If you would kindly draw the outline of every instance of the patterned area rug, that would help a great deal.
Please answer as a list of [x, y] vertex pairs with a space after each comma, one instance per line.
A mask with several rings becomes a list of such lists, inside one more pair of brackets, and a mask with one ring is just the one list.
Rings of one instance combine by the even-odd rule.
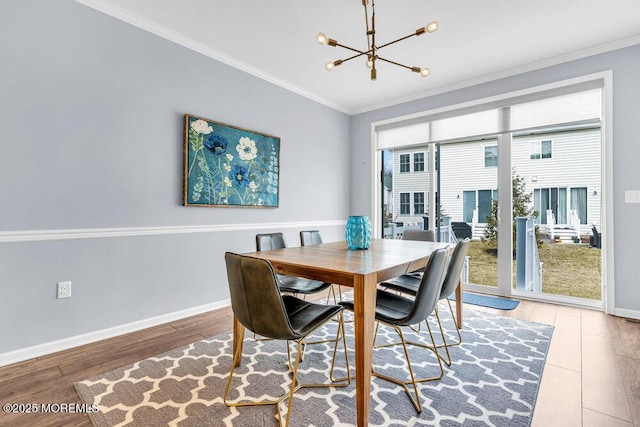
[[[462, 345], [451, 348], [453, 364], [445, 369], [445, 376], [440, 380], [421, 384], [423, 413], [417, 414], [402, 388], [379, 378], [372, 380], [369, 422], [373, 426], [529, 426], [533, 412], [553, 327], [518, 320], [472, 310], [466, 310]], [[136, 426], [277, 426], [274, 406], [229, 408], [221, 401], [231, 361], [231, 335], [224, 334], [194, 343], [78, 383], [75, 387], [85, 403], [98, 405], [100, 411], [90, 416], [96, 427], [125, 425]], [[285, 343], [278, 341], [256, 341], [248, 334], [242, 366], [235, 371], [232, 398], [280, 396], [289, 386]], [[299, 390], [295, 395], [291, 424], [297, 426], [355, 426], [355, 380], [344, 388], [312, 388]], [[331, 362], [332, 345], [314, 344], [307, 347], [299, 372], [301, 382], [326, 382]], [[374, 364], [377, 371], [408, 379], [401, 347], [389, 347], [374, 350]], [[417, 376], [425, 377], [437, 374], [437, 361], [432, 352], [415, 346], [410, 350]], [[331, 321], [317, 332], [318, 338], [334, 336], [337, 323]], [[378, 342], [398, 340], [394, 330], [380, 327]], [[353, 362], [353, 323], [347, 323], [348, 347]], [[442, 314], [444, 326], [449, 330], [454, 326], [450, 317]], [[343, 357], [337, 364], [339, 376], [346, 373]], [[280, 411], [285, 414], [287, 407], [281, 404]], [[411, 339], [421, 339], [410, 331]]]

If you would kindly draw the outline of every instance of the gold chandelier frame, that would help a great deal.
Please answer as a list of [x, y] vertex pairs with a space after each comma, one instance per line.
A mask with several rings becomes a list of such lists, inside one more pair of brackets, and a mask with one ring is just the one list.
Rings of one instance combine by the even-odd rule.
[[408, 69], [413, 72], [418, 73], [423, 77], [427, 77], [431, 74], [429, 68], [423, 68], [415, 66], [408, 66], [380, 56], [379, 51], [386, 47], [412, 37], [421, 35], [427, 33], [433, 33], [438, 30], [438, 24], [435, 20], [430, 22], [424, 27], [418, 28], [415, 32], [387, 43], [376, 45], [375, 14], [375, 0], [371, 0], [371, 17], [369, 20], [369, 13], [368, 0], [362, 0], [362, 4], [364, 8], [366, 28], [367, 42], [368, 46], [366, 51], [353, 48], [342, 44], [333, 39], [329, 38], [322, 32], [318, 33], [316, 40], [321, 45], [337, 46], [357, 53], [353, 56], [329, 62], [325, 65], [326, 70], [329, 71], [342, 64], [353, 59], [363, 56], [367, 56], [367, 66], [370, 70], [371, 80], [377, 80], [377, 74], [376, 61], [381, 61]]

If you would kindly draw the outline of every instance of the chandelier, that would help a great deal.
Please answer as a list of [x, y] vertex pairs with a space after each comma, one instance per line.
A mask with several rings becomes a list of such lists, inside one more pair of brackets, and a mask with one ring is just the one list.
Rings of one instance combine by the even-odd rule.
[[425, 33], [434, 33], [438, 28], [438, 23], [435, 21], [430, 22], [424, 27], [419, 28], [413, 33], [390, 42], [379, 45], [376, 44], [375, 15], [375, 0], [371, 1], [371, 20], [369, 16], [368, 0], [361, 0], [365, 11], [365, 17], [367, 41], [367, 50], [360, 50], [339, 43], [335, 40], [327, 37], [324, 33], [320, 32], [317, 36], [317, 42], [322, 45], [337, 46], [357, 53], [350, 57], [329, 62], [325, 66], [326, 70], [330, 71], [343, 63], [362, 56], [367, 56], [366, 66], [370, 68], [371, 80], [376, 80], [377, 76], [376, 61], [381, 61], [385, 62], [408, 69], [413, 72], [418, 73], [423, 77], [429, 77], [430, 71], [428, 68], [412, 67], [390, 60], [379, 55], [379, 51], [384, 48], [391, 45], [414, 36], [419, 36]]

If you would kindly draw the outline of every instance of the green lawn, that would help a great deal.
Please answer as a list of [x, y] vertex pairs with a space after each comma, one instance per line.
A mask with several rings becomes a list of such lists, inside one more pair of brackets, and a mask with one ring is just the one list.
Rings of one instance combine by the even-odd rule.
[[[584, 244], [569, 244], [543, 243], [539, 249], [540, 257], [543, 267], [543, 292], [547, 293], [593, 299], [601, 299], [601, 251]], [[474, 283], [495, 286], [497, 285], [497, 265], [496, 250], [483, 242], [473, 240], [470, 245], [469, 254], [470, 258], [469, 275], [469, 282]]]

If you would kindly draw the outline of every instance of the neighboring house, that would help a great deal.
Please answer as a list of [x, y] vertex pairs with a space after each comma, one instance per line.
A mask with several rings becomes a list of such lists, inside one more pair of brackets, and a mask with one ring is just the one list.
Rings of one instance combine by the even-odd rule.
[[[555, 224], [560, 228], [580, 223], [580, 235], [589, 235], [592, 223], [600, 229], [601, 201], [601, 131], [599, 127], [558, 129], [532, 134], [514, 136], [512, 146], [512, 164], [514, 173], [524, 178], [527, 190], [532, 194], [532, 208], [539, 212], [538, 223], [545, 226], [555, 219]], [[494, 138], [486, 140], [444, 144], [440, 148], [440, 165], [441, 211], [455, 222], [459, 221], [477, 225], [482, 229], [490, 212], [492, 200], [497, 198], [497, 171], [498, 157], [497, 142]], [[428, 153], [426, 147], [395, 150], [393, 158], [393, 221], [407, 223], [421, 223], [428, 210]]]

